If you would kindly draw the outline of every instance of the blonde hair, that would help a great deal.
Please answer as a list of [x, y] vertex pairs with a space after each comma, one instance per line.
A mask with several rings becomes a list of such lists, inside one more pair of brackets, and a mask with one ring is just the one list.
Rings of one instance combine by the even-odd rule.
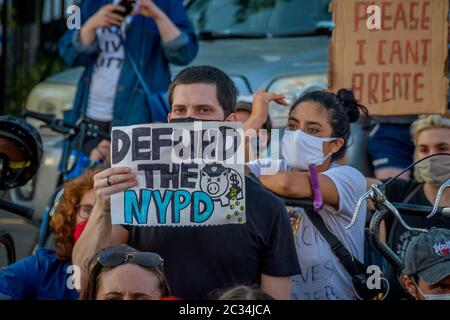
[[436, 128], [445, 128], [450, 129], [450, 118], [445, 118], [439, 115], [431, 115], [429, 116], [422, 116], [411, 125], [411, 134], [415, 145], [417, 144], [417, 140], [420, 133], [425, 130]]

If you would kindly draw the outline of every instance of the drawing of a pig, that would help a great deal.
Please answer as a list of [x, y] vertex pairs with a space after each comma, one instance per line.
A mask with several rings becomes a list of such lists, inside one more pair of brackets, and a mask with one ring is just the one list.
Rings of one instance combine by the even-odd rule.
[[232, 170], [221, 165], [214, 164], [212, 165], [206, 165], [201, 172], [200, 183], [200, 187], [202, 191], [210, 195], [214, 201], [220, 201], [222, 207], [228, 206], [230, 202], [229, 190], [231, 186], [230, 183], [230, 174], [233, 174], [234, 177], [238, 175], [240, 184], [238, 192], [237, 199], [242, 199], [242, 192], [240, 188], [242, 187], [242, 182], [239, 175]]

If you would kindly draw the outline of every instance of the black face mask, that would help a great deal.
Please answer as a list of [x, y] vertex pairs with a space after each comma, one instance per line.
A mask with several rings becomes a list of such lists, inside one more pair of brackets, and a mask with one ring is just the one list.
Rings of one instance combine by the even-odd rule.
[[204, 122], [221, 121], [226, 121], [224, 120], [217, 120], [205, 119], [201, 119], [190, 117], [185, 117], [183, 118], [174, 118], [168, 122], [171, 123], [191, 123], [197, 121]]

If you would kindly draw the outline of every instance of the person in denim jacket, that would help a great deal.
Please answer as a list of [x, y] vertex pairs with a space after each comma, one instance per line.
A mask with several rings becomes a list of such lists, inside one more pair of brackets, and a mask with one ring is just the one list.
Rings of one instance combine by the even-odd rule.
[[[166, 92], [171, 79], [169, 64], [186, 65], [194, 59], [198, 51], [198, 42], [188, 20], [181, 0], [150, 0], [130, 1], [134, 6], [132, 13], [124, 19], [125, 7], [118, 4], [119, 0], [84, 0], [81, 5], [81, 22], [82, 26], [80, 30], [68, 30], [58, 43], [61, 56], [70, 67], [86, 67], [80, 80], [72, 109], [66, 112], [64, 116], [66, 122], [73, 124], [82, 117], [88, 118], [104, 132], [109, 133], [110, 127], [164, 121], [161, 115], [169, 112], [165, 110], [154, 112], [156, 108], [163, 108], [163, 104], [148, 105], [148, 98], [133, 69], [129, 57], [130, 52], [152, 95]], [[100, 145], [101, 138], [92, 139], [83, 142], [84, 152], [87, 156]]]

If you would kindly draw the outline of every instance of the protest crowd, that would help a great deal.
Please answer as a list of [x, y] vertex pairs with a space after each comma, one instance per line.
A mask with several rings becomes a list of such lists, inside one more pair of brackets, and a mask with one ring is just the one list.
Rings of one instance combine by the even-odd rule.
[[[389, 80], [400, 99], [406, 94], [426, 105], [433, 97], [418, 93], [423, 85], [420, 78], [407, 78], [410, 84], [375, 73], [384, 80], [355, 73], [355, 90], [342, 86], [329, 90], [314, 90], [301, 94], [290, 104], [283, 95], [261, 89], [250, 97], [241, 97], [231, 76], [213, 65], [189, 65], [199, 52], [199, 44], [180, 1], [141, 0], [139, 8], [132, 9], [133, 21], [130, 29], [121, 28], [127, 7], [107, 0], [84, 0], [82, 4], [82, 26], [80, 30], [68, 30], [58, 44], [60, 55], [70, 67], [83, 66], [84, 70], [78, 86], [73, 108], [65, 116], [65, 122], [75, 125], [82, 116], [97, 125], [103, 136], [81, 137], [82, 152], [93, 159], [78, 176], [64, 182], [62, 194], [49, 223], [54, 237], [54, 249], [41, 247], [32, 255], [0, 270], [0, 299], [9, 300], [196, 300], [209, 299], [232, 300], [269, 300], [450, 299], [450, 219], [437, 215], [431, 218], [411, 214], [399, 219], [389, 212], [381, 223], [377, 238], [387, 244], [403, 262], [402, 268], [395, 267], [376, 249], [368, 231], [376, 212], [383, 211], [379, 202], [369, 199], [360, 203], [358, 215], [353, 216], [359, 200], [375, 185], [385, 184], [381, 190], [390, 202], [432, 208], [439, 193], [439, 207], [450, 207], [450, 188], [439, 190], [450, 178], [450, 116], [441, 114], [376, 115], [365, 101], [362, 81], [373, 81], [384, 87]], [[349, 149], [353, 147], [352, 131], [355, 125], [371, 123], [367, 151], [374, 167], [373, 175], [367, 176], [349, 163]], [[27, 152], [0, 127], [0, 155], [7, 154], [10, 165], [29, 161]], [[270, 106], [276, 104], [289, 109], [286, 127], [274, 129], [270, 119]], [[367, 285], [370, 265], [382, 270], [381, 286], [374, 289]], [[168, 63], [184, 67], [172, 79]], [[374, 93], [371, 104], [383, 102], [383, 91]], [[405, 57], [414, 60], [413, 43]], [[428, 50], [418, 46], [432, 46], [427, 41], [417, 44], [417, 50]], [[395, 63], [396, 57], [388, 54], [383, 59]], [[117, 44], [116, 51], [107, 50], [110, 42]], [[66, 141], [66, 154], [74, 147]], [[297, 204], [292, 199], [304, 201], [305, 205]], [[419, 163], [406, 170], [412, 163], [422, 159]]]

